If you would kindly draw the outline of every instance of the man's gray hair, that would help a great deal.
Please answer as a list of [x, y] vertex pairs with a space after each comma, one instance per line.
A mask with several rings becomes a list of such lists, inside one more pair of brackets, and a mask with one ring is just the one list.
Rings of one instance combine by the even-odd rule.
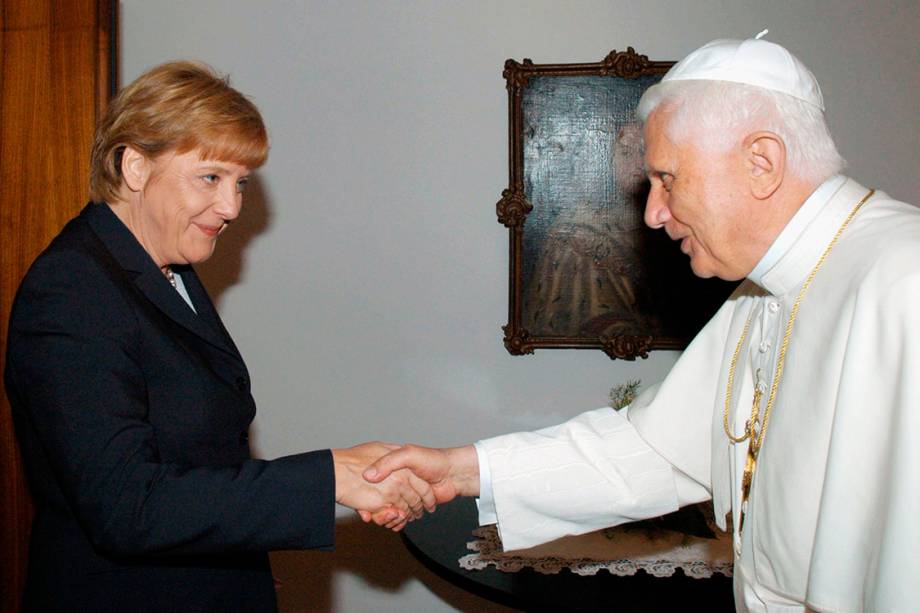
[[683, 80], [662, 82], [649, 88], [641, 98], [637, 112], [643, 123], [659, 107], [674, 113], [665, 129], [669, 138], [677, 144], [691, 139], [695, 145], [712, 152], [725, 151], [746, 134], [753, 131], [764, 130], [777, 134], [785, 143], [788, 170], [793, 176], [816, 185], [843, 169], [845, 162], [838, 152], [826, 124], [824, 113], [818, 107], [786, 94], [744, 84], [724, 81]]

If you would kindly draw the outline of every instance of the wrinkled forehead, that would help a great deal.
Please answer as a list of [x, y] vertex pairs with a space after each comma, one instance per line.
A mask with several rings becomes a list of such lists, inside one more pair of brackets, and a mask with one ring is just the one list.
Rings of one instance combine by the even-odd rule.
[[250, 167], [233, 160], [224, 160], [212, 157], [200, 148], [194, 148], [186, 151], [175, 149], [168, 150], [152, 158], [151, 179], [159, 180], [166, 176], [178, 174], [184, 176], [189, 176], [199, 174], [215, 174], [233, 177], [246, 177], [250, 175], [251, 171]]
[[653, 169], [667, 159], [673, 156], [675, 144], [668, 136], [668, 128], [673, 116], [673, 108], [661, 107], [652, 112], [644, 123], [643, 130], [643, 135], [646, 169]]

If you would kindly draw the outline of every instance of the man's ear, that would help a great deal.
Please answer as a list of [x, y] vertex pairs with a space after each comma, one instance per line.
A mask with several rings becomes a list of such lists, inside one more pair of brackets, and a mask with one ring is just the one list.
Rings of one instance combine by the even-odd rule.
[[772, 196], [781, 185], [785, 176], [786, 150], [783, 140], [773, 132], [759, 131], [748, 135], [744, 141], [745, 161], [748, 171], [751, 193], [756, 199], [763, 200]]
[[133, 192], [139, 192], [144, 188], [149, 180], [152, 167], [152, 163], [143, 153], [129, 145], [126, 145], [121, 157], [121, 175], [125, 186]]

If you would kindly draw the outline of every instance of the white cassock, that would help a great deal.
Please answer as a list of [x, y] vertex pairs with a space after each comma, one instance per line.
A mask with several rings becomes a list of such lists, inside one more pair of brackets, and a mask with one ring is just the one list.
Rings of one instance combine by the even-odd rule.
[[561, 537], [670, 512], [684, 505], [712, 498], [716, 517], [724, 530], [726, 513], [732, 511], [735, 551], [735, 599], [738, 610], [896, 611], [920, 608], [920, 471], [920, 210], [878, 192], [861, 208], [818, 273], [801, 304], [787, 352], [784, 370], [754, 478], [743, 531], [739, 531], [741, 479], [748, 443], [731, 444], [722, 427], [729, 363], [747, 320], [752, 324], [738, 361], [730, 411], [733, 434], [741, 434], [751, 411], [755, 374], [759, 369], [769, 391], [790, 310], [805, 280], [847, 216], [869, 190], [839, 175], [828, 180], [806, 201], [753, 272], [686, 349], [665, 380], [621, 412], [606, 408], [585, 413], [564, 424], [536, 432], [507, 435], [477, 442], [483, 484], [479, 523], [497, 523], [506, 549], [519, 549]]

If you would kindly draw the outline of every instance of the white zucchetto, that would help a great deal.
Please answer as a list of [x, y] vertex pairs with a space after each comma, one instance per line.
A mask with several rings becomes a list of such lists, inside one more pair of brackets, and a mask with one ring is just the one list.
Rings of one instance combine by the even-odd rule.
[[671, 68], [661, 82], [681, 80], [709, 80], [738, 82], [787, 94], [825, 110], [822, 93], [816, 79], [804, 64], [781, 45], [756, 38], [743, 40], [720, 39], [710, 42], [691, 53]]

